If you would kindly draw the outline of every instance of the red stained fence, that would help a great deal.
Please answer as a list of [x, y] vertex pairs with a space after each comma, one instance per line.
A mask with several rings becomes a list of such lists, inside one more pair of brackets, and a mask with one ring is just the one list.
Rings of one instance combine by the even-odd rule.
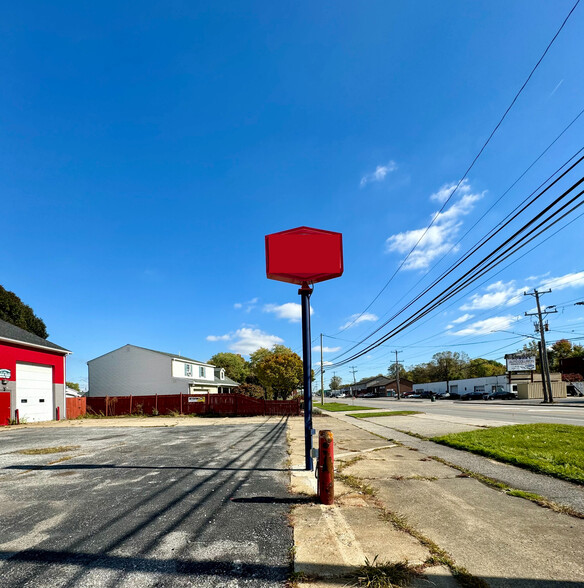
[[293, 416], [300, 415], [300, 400], [280, 401], [258, 399], [238, 394], [216, 394], [198, 395], [180, 394], [178, 395], [129, 396], [87, 397], [87, 411], [108, 416], [117, 416], [131, 414], [143, 414], [148, 415], [157, 414], [166, 415], [174, 412], [182, 414], [201, 414], [231, 416], [245, 416], [268, 415]]
[[86, 397], [81, 397], [77, 398], [74, 397], [70, 398], [66, 398], [66, 419], [75, 419], [86, 414]]

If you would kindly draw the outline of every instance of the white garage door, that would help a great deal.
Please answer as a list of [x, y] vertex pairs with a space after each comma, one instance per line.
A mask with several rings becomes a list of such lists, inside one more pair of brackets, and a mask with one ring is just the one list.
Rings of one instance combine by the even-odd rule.
[[27, 422], [53, 420], [53, 397], [52, 366], [46, 366], [16, 363], [16, 407], [19, 411], [19, 415], [20, 419], [26, 418]]

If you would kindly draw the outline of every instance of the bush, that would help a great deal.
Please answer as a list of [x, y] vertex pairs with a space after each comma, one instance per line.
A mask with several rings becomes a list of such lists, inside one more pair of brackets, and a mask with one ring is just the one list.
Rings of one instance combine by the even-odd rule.
[[237, 387], [233, 389], [233, 392], [256, 398], [263, 399], [266, 397], [265, 391], [261, 386], [254, 384], [242, 384]]

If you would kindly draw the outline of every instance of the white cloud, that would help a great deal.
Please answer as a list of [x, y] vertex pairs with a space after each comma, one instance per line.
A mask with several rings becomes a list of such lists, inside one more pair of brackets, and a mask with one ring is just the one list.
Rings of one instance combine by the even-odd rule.
[[390, 161], [385, 165], [380, 165], [376, 167], [375, 171], [362, 177], [360, 181], [360, 187], [364, 187], [366, 184], [374, 182], [380, 182], [384, 180], [387, 174], [397, 169], [397, 165], [394, 161]]
[[481, 294], [475, 294], [470, 297], [470, 301], [460, 306], [460, 310], [481, 310], [493, 308], [497, 306], [504, 305], [510, 306], [521, 302], [523, 293], [527, 287], [517, 287], [514, 279], [508, 282], [498, 281], [490, 285], [485, 288], [485, 293]]
[[[313, 369], [320, 369], [320, 361], [318, 362], [313, 363]], [[327, 361], [323, 361], [323, 367], [333, 365], [333, 362]]]
[[244, 327], [237, 330], [232, 337], [234, 341], [228, 348], [237, 353], [248, 355], [261, 347], [270, 348], [276, 344], [281, 344], [285, 341], [278, 336], [272, 335], [255, 328]]
[[584, 287], [584, 271], [571, 273], [558, 277], [536, 276], [530, 276], [523, 281], [523, 286], [518, 287], [515, 279], [507, 282], [502, 281], [498, 281], [491, 284], [484, 289], [483, 293], [472, 295], [468, 301], [458, 308], [463, 311], [476, 310], [485, 310], [500, 306], [511, 306], [520, 303], [524, 298], [524, 292], [532, 291], [534, 287], [540, 290], [550, 289], [556, 291], [568, 288], [575, 288]]
[[222, 341], [232, 341], [228, 348], [232, 351], [243, 354], [248, 355], [261, 347], [270, 348], [274, 345], [283, 343], [284, 340], [278, 336], [269, 334], [259, 329], [251, 327], [242, 327], [234, 332], [222, 335], [210, 335], [206, 337], [207, 341], [215, 342]]
[[369, 313], [364, 313], [360, 315], [358, 314], [353, 314], [345, 324], [340, 327], [340, 329], [345, 329], [349, 327], [355, 326], [363, 322], [373, 322], [379, 319], [375, 314]]
[[[468, 215], [474, 208], [475, 204], [483, 197], [484, 193], [473, 193], [467, 179], [460, 184], [457, 192], [459, 196], [457, 200], [442, 212], [434, 212], [431, 216], [433, 223], [429, 230], [425, 227], [402, 232], [391, 236], [386, 241], [386, 250], [404, 255], [409, 254], [411, 250], [416, 247], [404, 264], [404, 269], [417, 270], [427, 269], [433, 260], [450, 251], [455, 252], [460, 248], [454, 244], [462, 225], [461, 217]], [[453, 191], [456, 185], [452, 184], [443, 187], [436, 193], [431, 195], [430, 199], [439, 202], [444, 203]]]
[[[438, 192], [434, 193], [430, 196], [430, 200], [442, 204], [447, 201], [452, 194], [457, 184], [453, 183], [451, 184], [446, 184], [439, 189]], [[465, 179], [459, 187], [458, 191], [468, 191], [469, 187], [468, 185], [468, 181]]]
[[584, 286], [584, 271], [572, 273], [556, 278], [546, 278], [545, 282], [539, 287], [542, 289], [560, 290], [571, 287], [580, 287]]
[[452, 321], [453, 324], [457, 324], [465, 322], [470, 319], [474, 317], [474, 315], [470, 314], [467, 313]]
[[[324, 354], [325, 353], [336, 352], [340, 350], [341, 349], [340, 345], [339, 347], [331, 347], [323, 346], [322, 350]], [[320, 346], [315, 346], [311, 349], [315, 352], [321, 353], [320, 352]]]
[[[278, 318], [287, 320], [293, 323], [300, 322], [302, 317], [302, 308], [300, 303], [285, 303], [281, 305], [271, 304], [264, 305], [263, 310], [264, 312], [273, 313]], [[314, 313], [312, 306], [310, 309], [310, 315]]]
[[236, 309], [244, 309], [245, 313], [250, 313], [256, 306], [259, 300], [259, 298], [255, 297], [250, 300], [246, 302], [241, 303], [241, 302], [234, 303], [233, 307]]
[[457, 336], [461, 336], [485, 334], [489, 334], [493, 331], [508, 329], [514, 322], [522, 318], [521, 316], [507, 315], [494, 317], [479, 321], [477, 321], [458, 331], [452, 331], [448, 333]]
[[227, 334], [218, 336], [212, 335], [208, 335], [206, 338], [207, 341], [215, 342], [220, 341], [227, 341], [231, 339], [232, 338], [230, 334]]

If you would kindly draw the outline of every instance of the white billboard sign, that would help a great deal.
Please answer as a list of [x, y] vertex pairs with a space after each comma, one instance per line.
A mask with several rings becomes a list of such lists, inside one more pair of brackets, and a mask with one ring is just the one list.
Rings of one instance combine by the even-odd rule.
[[535, 371], [536, 367], [536, 362], [535, 357], [531, 356], [521, 357], [507, 358], [506, 361], [507, 367], [507, 371], [511, 372], [518, 371]]

